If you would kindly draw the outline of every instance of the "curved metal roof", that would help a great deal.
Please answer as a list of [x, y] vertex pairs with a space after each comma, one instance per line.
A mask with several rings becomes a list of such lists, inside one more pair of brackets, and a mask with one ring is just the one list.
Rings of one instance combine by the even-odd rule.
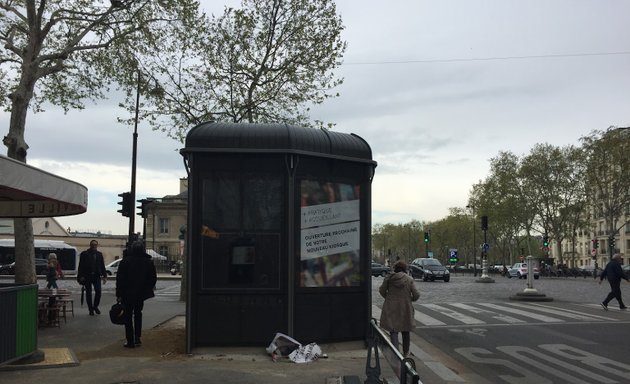
[[8, 157], [0, 155], [0, 200], [0, 217], [14, 218], [19, 217], [54, 217], [80, 214], [86, 212], [88, 203], [88, 192], [86, 187], [78, 183], [55, 175]]
[[190, 153], [202, 152], [225, 153], [288, 153], [333, 158], [341, 160], [360, 162], [365, 162], [376, 165], [372, 158], [371, 148], [367, 142], [356, 134], [348, 134], [321, 129], [298, 127], [285, 124], [255, 124], [206, 122], [196, 126], [188, 132], [185, 143], [186, 147], [179, 152], [184, 156]]

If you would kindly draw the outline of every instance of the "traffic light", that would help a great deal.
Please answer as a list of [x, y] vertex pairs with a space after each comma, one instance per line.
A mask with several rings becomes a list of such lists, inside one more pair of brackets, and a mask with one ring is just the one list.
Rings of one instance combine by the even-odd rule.
[[592, 248], [594, 249], [598, 249], [599, 245], [599, 241], [597, 239], [593, 239], [592, 242]]
[[141, 204], [136, 208], [140, 211], [136, 214], [146, 219], [148, 215], [148, 206], [151, 200], [145, 199], [137, 200], [137, 202]]
[[424, 241], [425, 243], [429, 243], [430, 239], [429, 236], [429, 232], [424, 232]]
[[488, 216], [481, 216], [481, 229], [485, 231], [486, 230], [488, 230]]
[[548, 247], [549, 245], [549, 240], [548, 236], [545, 235], [543, 238], [543, 247]]
[[124, 192], [117, 195], [121, 197], [121, 201], [117, 204], [121, 205], [121, 209], [117, 211], [126, 217], [130, 217], [131, 211], [133, 206], [133, 202], [131, 200], [131, 193], [129, 192]]
[[610, 236], [609, 239], [609, 248], [614, 249], [615, 247], [615, 240], [614, 236]]

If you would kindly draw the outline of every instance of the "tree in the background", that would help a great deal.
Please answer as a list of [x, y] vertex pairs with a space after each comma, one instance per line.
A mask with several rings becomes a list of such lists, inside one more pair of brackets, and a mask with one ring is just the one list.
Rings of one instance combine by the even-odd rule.
[[[520, 177], [520, 159], [511, 152], [501, 152], [490, 160], [490, 175], [473, 189], [472, 198], [479, 214], [488, 215], [490, 224], [487, 233], [490, 237], [493, 247], [490, 252], [494, 256], [496, 261], [502, 264], [511, 264], [514, 260], [514, 250], [519, 247], [521, 239], [527, 239], [535, 214], [531, 208], [531, 201], [523, 190], [523, 182]], [[526, 236], [520, 236], [524, 232]]]
[[550, 239], [555, 240], [556, 253], [559, 258], [559, 263], [563, 263], [562, 242], [572, 235], [567, 232], [571, 218], [575, 216], [568, 212], [579, 206], [578, 202], [584, 199], [583, 192], [584, 188], [580, 185], [584, 182], [582, 169], [579, 165], [579, 148], [568, 146], [562, 148], [553, 146], [549, 144], [537, 144], [522, 161], [521, 172], [526, 188], [535, 200], [535, 207], [538, 220], [538, 226], [542, 236], [546, 234]]
[[588, 159], [587, 162], [586, 183], [589, 201], [592, 207], [595, 218], [604, 218], [606, 227], [606, 233], [610, 238], [615, 236], [622, 227], [629, 224], [627, 213], [630, 208], [630, 129], [611, 127], [604, 132], [595, 130], [590, 136], [580, 138]]
[[385, 262], [385, 258], [394, 263], [397, 258], [407, 261], [411, 261], [417, 257], [423, 257], [424, 253], [424, 244], [421, 239], [423, 228], [427, 227], [427, 223], [422, 223], [417, 220], [413, 220], [407, 223], [391, 224], [375, 224], [372, 229], [372, 242], [373, 258], [379, 262]]
[[[26, 0], [22, 1], [0, 0], [0, 105], [10, 112], [9, 130], [3, 140], [10, 158], [26, 162], [28, 147], [24, 136], [28, 111], [42, 112], [45, 104], [59, 106], [66, 110], [83, 107], [83, 101], [105, 98], [111, 87], [120, 87], [130, 92], [136, 88], [136, 73], [141, 64], [141, 58], [156, 55], [167, 56], [169, 51], [160, 49], [169, 38], [181, 41], [183, 28], [172, 28], [178, 24], [184, 25], [192, 31], [199, 31], [198, 2], [191, 0], [119, 0], [108, 2], [97, 2], [85, 0]], [[36, 281], [35, 273], [32, 224], [30, 219], [15, 219], [16, 261], [16, 282], [31, 283]]]
[[[309, 106], [321, 103], [328, 98], [337, 96], [333, 89], [343, 82], [334, 72], [340, 63], [347, 44], [341, 38], [343, 25], [333, 0], [244, 0], [240, 9], [226, 8], [223, 14], [208, 21], [208, 30], [196, 36], [195, 40], [174, 43], [169, 49], [181, 54], [164, 58], [158, 56], [144, 69], [159, 82], [163, 92], [148, 95], [153, 101], [139, 112], [152, 124], [153, 128], [167, 133], [171, 137], [183, 142], [188, 130], [197, 124], [207, 121], [262, 123], [286, 123], [307, 126], [322, 125], [322, 123], [308, 121]], [[126, 105], [133, 105], [131, 99]]]
[[465, 209], [459, 208], [450, 208], [448, 216], [440, 220], [430, 223], [431, 233], [431, 249], [435, 258], [439, 259], [444, 265], [449, 264], [450, 250], [457, 249], [458, 253], [459, 262], [467, 265], [469, 261], [472, 262], [472, 255], [476, 248], [473, 239], [473, 229], [470, 214], [467, 213]]

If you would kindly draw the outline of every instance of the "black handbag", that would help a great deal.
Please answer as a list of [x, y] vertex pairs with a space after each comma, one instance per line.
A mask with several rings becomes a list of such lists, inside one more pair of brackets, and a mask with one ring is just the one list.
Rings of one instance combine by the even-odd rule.
[[125, 313], [124, 306], [120, 303], [117, 303], [113, 304], [109, 312], [110, 319], [113, 324], [122, 325], [126, 324], [125, 323]]

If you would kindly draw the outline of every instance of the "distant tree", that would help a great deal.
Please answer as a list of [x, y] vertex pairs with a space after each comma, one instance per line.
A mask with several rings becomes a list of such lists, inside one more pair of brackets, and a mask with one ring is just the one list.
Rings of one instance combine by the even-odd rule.
[[621, 228], [630, 223], [627, 213], [630, 209], [630, 161], [628, 160], [630, 152], [630, 129], [611, 127], [604, 131], [595, 131], [581, 139], [587, 157], [586, 186], [589, 201], [592, 207], [595, 218], [604, 218], [609, 238], [616, 235]]
[[459, 262], [467, 265], [469, 260], [472, 262], [472, 255], [477, 246], [473, 241], [472, 230], [472, 224], [470, 214], [467, 213], [465, 209], [459, 208], [450, 208], [448, 216], [442, 219], [430, 223], [431, 235], [431, 242], [430, 246], [435, 258], [438, 258], [444, 265], [449, 264], [450, 249], [457, 249], [458, 253]]
[[[207, 30], [197, 34], [194, 40], [173, 43], [169, 49], [180, 53], [166, 58], [155, 56], [145, 69], [159, 84], [162, 90], [146, 96], [151, 99], [149, 107], [141, 109], [140, 114], [151, 123], [154, 129], [166, 132], [170, 137], [183, 142], [188, 130], [195, 125], [205, 121], [264, 123], [276, 122], [310, 126], [324, 124], [308, 120], [309, 105], [320, 104], [329, 98], [339, 96], [333, 90], [344, 81], [333, 72], [341, 63], [346, 44], [341, 38], [342, 21], [332, 0], [243, 0], [241, 9], [226, 8], [222, 16], [210, 18]], [[134, 105], [131, 99], [125, 105]]]
[[[170, 52], [159, 48], [171, 38], [181, 41], [185, 28], [172, 28], [178, 24], [184, 25], [192, 31], [200, 30], [198, 3], [192, 0], [119, 0], [107, 2], [80, 0], [0, 0], [0, 106], [11, 113], [8, 133], [3, 139], [9, 157], [26, 163], [28, 147], [24, 137], [28, 111], [41, 112], [45, 103], [61, 107], [65, 110], [84, 107], [83, 101], [103, 99], [114, 85], [130, 91], [136, 88], [136, 73], [141, 66], [141, 58], [157, 54], [165, 56]], [[29, 283], [37, 281], [35, 274], [32, 224], [30, 219], [15, 219], [16, 259], [16, 282]]]
[[556, 240], [556, 253], [561, 264], [563, 261], [562, 242], [572, 235], [567, 233], [571, 220], [576, 216], [570, 212], [580, 206], [579, 202], [584, 200], [583, 190], [584, 173], [580, 163], [580, 149], [573, 146], [557, 147], [547, 144], [537, 144], [523, 160], [521, 167], [521, 174], [524, 180], [525, 189], [529, 191], [535, 199], [535, 206], [540, 233], [548, 235], [550, 240]]
[[493, 245], [490, 251], [500, 263], [509, 264], [514, 261], [514, 252], [525, 232], [527, 240], [535, 215], [535, 210], [527, 209], [532, 205], [531, 200], [524, 191], [523, 187], [524, 183], [520, 176], [520, 159], [511, 152], [500, 152], [497, 156], [490, 160], [490, 175], [473, 190], [473, 197], [477, 211], [489, 216], [491, 223], [487, 232]]

